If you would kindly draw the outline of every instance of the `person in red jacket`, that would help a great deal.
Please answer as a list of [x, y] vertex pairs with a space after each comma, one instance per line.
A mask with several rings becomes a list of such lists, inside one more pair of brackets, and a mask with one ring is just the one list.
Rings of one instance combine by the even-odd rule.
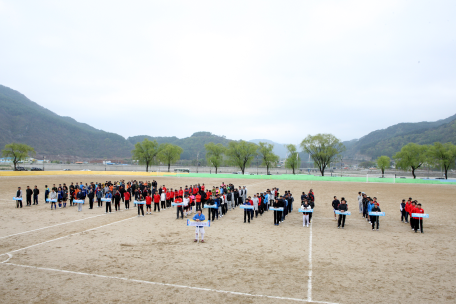
[[[181, 217], [183, 220], [183, 206], [177, 206], [177, 218], [175, 219], [179, 219], [179, 212], [181, 213]], [[177, 204], [181, 204], [183, 202], [182, 198], [178, 197], [177, 197], [174, 202]]]
[[194, 186], [193, 190], [193, 194], [196, 195], [198, 192], [198, 187]]
[[147, 192], [146, 201], [146, 214], [151, 214], [151, 208], [152, 198]]
[[127, 190], [124, 194], [125, 204], [125, 209], [129, 209], [130, 195], [130, 194]]
[[202, 210], [201, 205], [201, 196], [198, 192], [195, 197], [196, 205], [196, 211], [201, 210]]
[[181, 198], [183, 198], [183, 195], [184, 193], [181, 186], [180, 189], [178, 192], [178, 196]]
[[155, 213], [158, 206], [158, 212], [160, 212], [160, 195], [157, 193], [159, 192], [155, 193], [154, 198], [153, 196], [154, 204], [154, 211]]
[[409, 213], [411, 229], [414, 230], [415, 225], [415, 221], [413, 217], [412, 219], [412, 212], [413, 214], [416, 206], [416, 201], [412, 201], [411, 204], [408, 209], [408, 213]]
[[[414, 230], [416, 234], [419, 229], [422, 234], [423, 232], [423, 222], [422, 218], [414, 217], [415, 225]], [[418, 203], [415, 208], [413, 213], [417, 213], [424, 214], [424, 210], [421, 208], [421, 204], [419, 203]]]
[[204, 191], [205, 191], [205, 184], [203, 183], [201, 187], [201, 190]]

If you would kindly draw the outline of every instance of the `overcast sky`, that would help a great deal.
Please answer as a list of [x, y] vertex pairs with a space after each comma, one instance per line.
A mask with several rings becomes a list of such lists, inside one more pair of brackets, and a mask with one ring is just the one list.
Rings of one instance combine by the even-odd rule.
[[62, 116], [69, 116], [103, 130], [117, 133], [125, 137], [139, 135], [186, 137], [197, 131], [207, 131], [233, 139], [265, 138], [282, 143], [298, 143], [309, 134], [331, 133], [343, 140], [358, 138], [372, 131], [402, 122], [434, 121], [456, 114], [456, 1], [302, 1], [80, 1], [0, 1], [0, 83], [24, 94], [30, 99]]

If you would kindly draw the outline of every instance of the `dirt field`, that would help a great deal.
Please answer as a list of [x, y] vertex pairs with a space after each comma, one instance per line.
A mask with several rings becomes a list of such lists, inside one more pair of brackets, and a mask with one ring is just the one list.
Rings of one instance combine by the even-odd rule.
[[[205, 244], [193, 244], [195, 228], [185, 226], [185, 220], [176, 220], [175, 208], [137, 218], [135, 208], [106, 215], [100, 207], [89, 211], [87, 203], [79, 213], [76, 206], [51, 212], [50, 205], [43, 202], [45, 184], [118, 180], [121, 176], [67, 176], [0, 177], [0, 264], [0, 303], [66, 303], [71, 302], [108, 303], [141, 302], [164, 303], [293, 303], [298, 301], [320, 303], [456, 303], [455, 222], [451, 220], [456, 211], [454, 200], [456, 189], [455, 185], [421, 185], [321, 182], [306, 183], [298, 181], [205, 179], [168, 177], [156, 177], [159, 184], [175, 187], [202, 182], [209, 186], [232, 182], [237, 186], [246, 185], [250, 194], [274, 187], [292, 191], [296, 200], [295, 209], [279, 227], [273, 226], [273, 213], [269, 212], [248, 224], [243, 224], [243, 210], [238, 208], [206, 228]], [[419, 200], [431, 218], [425, 220], [424, 234], [412, 233], [409, 225], [400, 222], [399, 204], [402, 199], [410, 196]], [[373, 231], [358, 213], [357, 191], [363, 191], [379, 199], [381, 210], [387, 213], [380, 221], [380, 231]], [[315, 190], [316, 206], [311, 228], [302, 228], [302, 216], [296, 211], [301, 191]], [[39, 205], [17, 209], [12, 199], [18, 186], [27, 187], [37, 185], [42, 192]], [[338, 229], [330, 204], [334, 195], [347, 197], [352, 216], [348, 216], [345, 229]], [[124, 176], [126, 180], [134, 179], [145, 180], [144, 176]]]

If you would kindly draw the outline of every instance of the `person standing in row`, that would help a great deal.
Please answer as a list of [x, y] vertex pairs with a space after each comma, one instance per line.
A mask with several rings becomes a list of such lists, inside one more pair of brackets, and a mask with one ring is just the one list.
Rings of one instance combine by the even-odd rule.
[[89, 209], [93, 209], [93, 206], [95, 194], [94, 191], [91, 186], [89, 186], [88, 193], [88, 195], [87, 195], [89, 199]]
[[47, 202], [47, 200], [49, 196], [50, 191], [47, 185], [45, 185], [45, 200], [44, 200], [46, 204]]
[[102, 207], [102, 203], [101, 199], [103, 198], [103, 190], [99, 189], [98, 189], [96, 193], [97, 200], [98, 206], [98, 208], [101, 208]]
[[[183, 206], [181, 205], [179, 206], [177, 206], [177, 218], [175, 219], [179, 219], [179, 212], [181, 213], [181, 217], [183, 220]], [[175, 203], [178, 204], [182, 204], [183, 200], [178, 195], [174, 200]]]
[[110, 200], [111, 201], [106, 201], [106, 212], [104, 213], [108, 213], [108, 209], [110, 214], [112, 210], [111, 208], [111, 205], [113, 197], [112, 198], [112, 193], [108, 190], [106, 194], [105, 193], [105, 198]]
[[[374, 230], [374, 226], [376, 222], [376, 230], [379, 230], [379, 216], [371, 216], [372, 230]], [[371, 210], [371, 212], [381, 212], [381, 210], [378, 203], [377, 204], [376, 199], [374, 196], [374, 206]]]
[[20, 188], [19, 186], [16, 194], [16, 198], [21, 198], [18, 200], [16, 200], [16, 208], [22, 208], [22, 192], [21, 187]]
[[405, 219], [405, 222], [408, 222], [407, 213], [405, 209], [406, 209], [406, 203], [405, 199], [403, 199], [400, 205], [401, 218], [401, 222], [404, 222]]
[[40, 192], [36, 185], [35, 186], [33, 190], [33, 205], [38, 205], [38, 196]]
[[[303, 227], [309, 227], [309, 213], [303, 212]], [[304, 198], [302, 201], [302, 203], [301, 210], [305, 211], [306, 210], [311, 210], [311, 208], [307, 201], [308, 200]]]
[[55, 188], [53, 188], [50, 194], [51, 206], [51, 210], [53, 210], [53, 206], [55, 211], [57, 207], [56, 201], [57, 199], [57, 194], [54, 189]]
[[158, 193], [157, 191], [153, 196], [154, 206], [154, 211], [155, 213], [157, 208], [158, 208], [158, 212], [160, 212], [160, 199], [161, 199], [159, 194]]
[[[419, 229], [422, 234], [423, 232], [423, 218], [414, 217], [415, 225], [414, 230], [416, 234]], [[424, 210], [421, 207], [421, 203], [418, 203], [413, 211], [413, 213], [415, 213], [424, 214]]]
[[[340, 202], [335, 195], [334, 198], [332, 202], [332, 205], [334, 213], [335, 220], [337, 220], [336, 211], [340, 210], [339, 209]], [[340, 219], [340, 216], [339, 217]]]
[[120, 207], [121, 193], [119, 190], [117, 190], [114, 196], [115, 212], [120, 211]]
[[131, 195], [130, 191], [126, 191], [124, 194], [125, 204], [125, 208], [126, 210], [129, 209], [129, 206]]
[[161, 207], [162, 209], [166, 209], [166, 195], [165, 191], [163, 191], [158, 195], [160, 195]]
[[[343, 197], [339, 205], [338, 206], [338, 211], [342, 212], [346, 212], [348, 211], [348, 207], [344, 198]], [[343, 230], [344, 228], [346, 216], [345, 214], [339, 214], [338, 225], [338, 229], [342, 227]]]
[[[244, 223], [246, 223], [246, 218], [248, 219], [248, 223], [250, 223], [251, 213], [251, 209], [244, 209]], [[248, 198], [243, 205], [248, 206], [253, 206], [253, 202], [249, 199], [251, 198], [249, 196]]]
[[143, 218], [144, 216], [144, 199], [141, 193], [139, 196], [138, 204], [137, 202], [138, 210], [138, 217], [142, 214]]
[[29, 188], [31, 187], [27, 186], [26, 193], [26, 206], [31, 206], [31, 202], [33, 191]]
[[358, 196], [359, 212], [360, 214], [363, 213], [363, 201], [362, 203], [363, 197], [361, 192], [358, 192]]
[[146, 206], [146, 214], [151, 214], [151, 206], [153, 198], [151, 197], [149, 193], [146, 192], [146, 198], [145, 196]]

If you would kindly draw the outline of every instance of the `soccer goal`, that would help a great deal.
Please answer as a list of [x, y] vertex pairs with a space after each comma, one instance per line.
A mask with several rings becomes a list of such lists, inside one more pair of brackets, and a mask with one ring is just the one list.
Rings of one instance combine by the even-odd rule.
[[396, 176], [394, 175], [396, 174], [366, 174], [366, 183], [370, 183], [368, 182], [375, 183], [395, 183]]

